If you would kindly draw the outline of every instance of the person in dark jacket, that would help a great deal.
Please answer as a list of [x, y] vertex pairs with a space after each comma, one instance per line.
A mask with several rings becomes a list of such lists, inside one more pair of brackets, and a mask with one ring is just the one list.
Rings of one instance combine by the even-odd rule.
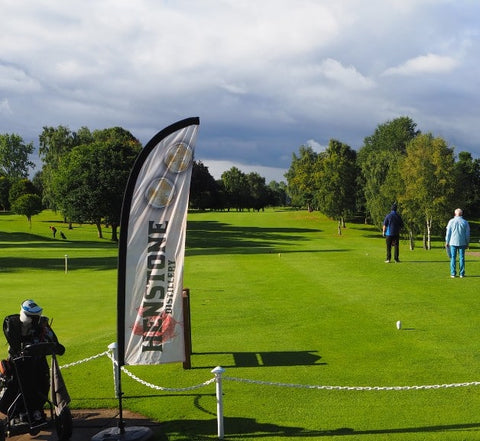
[[404, 224], [402, 218], [397, 212], [397, 204], [393, 203], [390, 214], [387, 214], [384, 220], [383, 225], [383, 236], [386, 237], [386, 258], [385, 263], [390, 263], [391, 259], [391, 252], [392, 246], [394, 249], [394, 259], [396, 263], [400, 262], [399, 257], [399, 244], [400, 232]]

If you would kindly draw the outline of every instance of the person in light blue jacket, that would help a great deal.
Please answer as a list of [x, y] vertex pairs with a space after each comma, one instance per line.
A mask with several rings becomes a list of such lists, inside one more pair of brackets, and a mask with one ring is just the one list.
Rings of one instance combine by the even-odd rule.
[[463, 212], [459, 207], [455, 211], [455, 216], [451, 219], [449, 221], [446, 228], [445, 245], [450, 250], [450, 273], [452, 278], [456, 278], [456, 258], [458, 252], [459, 260], [459, 274], [460, 278], [465, 277], [465, 250], [468, 248], [470, 239], [470, 229], [469, 224], [463, 217]]

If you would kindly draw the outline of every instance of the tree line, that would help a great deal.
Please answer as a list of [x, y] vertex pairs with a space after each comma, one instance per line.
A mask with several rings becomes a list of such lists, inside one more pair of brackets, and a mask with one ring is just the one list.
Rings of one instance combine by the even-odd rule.
[[[461, 207], [469, 218], [480, 217], [480, 161], [467, 152], [460, 152], [457, 159], [453, 148], [443, 139], [417, 130], [416, 124], [410, 117], [400, 117], [378, 125], [373, 134], [364, 138], [363, 144], [357, 151], [341, 141], [331, 139], [325, 151], [315, 152], [311, 146], [300, 146], [298, 152], [292, 154], [292, 161], [285, 175], [286, 183], [273, 181], [267, 184], [264, 178], [257, 173], [244, 173], [235, 166], [224, 172], [219, 180], [215, 180], [201, 161], [194, 161], [190, 192], [190, 208], [198, 210], [261, 210], [268, 206], [289, 206], [318, 210], [338, 222], [339, 233], [349, 217], [362, 216], [366, 222], [380, 226], [392, 203], [397, 202], [403, 216], [412, 245], [414, 237], [421, 233], [426, 248], [430, 247], [431, 235], [440, 232], [455, 207]], [[32, 216], [47, 208], [60, 212], [68, 223], [91, 223], [97, 226], [98, 235], [102, 238], [102, 224], [112, 227], [112, 239], [116, 241], [124, 190], [130, 171], [142, 145], [129, 131], [119, 127], [91, 131], [85, 126], [75, 132], [64, 126], [44, 127], [39, 137], [39, 155], [43, 167], [29, 180], [29, 170], [35, 166], [29, 159], [34, 150], [32, 143], [26, 144], [20, 136], [15, 134], [0, 134], [0, 207], [27, 216], [29, 222]]]
[[[124, 192], [134, 162], [143, 146], [129, 131], [119, 127], [90, 131], [86, 126], [75, 132], [64, 126], [53, 127], [44, 127], [39, 137], [39, 156], [42, 163], [42, 169], [35, 173], [32, 181], [28, 178], [30, 169], [34, 168], [34, 163], [28, 159], [34, 151], [33, 143], [25, 143], [18, 134], [0, 134], [0, 208], [26, 216], [31, 223], [31, 217], [47, 208], [61, 213], [66, 223], [91, 223], [96, 225], [99, 237], [103, 237], [102, 225], [109, 225], [112, 230], [112, 240], [118, 240], [118, 229]], [[190, 208], [200, 210], [263, 209], [267, 206], [286, 205], [286, 184], [273, 181], [267, 186], [265, 179], [257, 173], [245, 174], [235, 167], [223, 173], [220, 180], [215, 180], [201, 161], [194, 161], [190, 193]]]
[[286, 175], [288, 182], [287, 188], [293, 204], [319, 210], [326, 215], [339, 221], [339, 234], [347, 216], [362, 215], [366, 221], [380, 227], [393, 202], [397, 203], [404, 219], [411, 246], [413, 249], [415, 236], [422, 235], [424, 248], [430, 249], [432, 234], [443, 234], [446, 223], [452, 217], [454, 208], [461, 207], [471, 220], [480, 216], [480, 159], [473, 159], [470, 152], [460, 152], [457, 159], [453, 147], [448, 146], [445, 140], [430, 133], [422, 133], [410, 117], [400, 117], [379, 125], [371, 136], [364, 137], [364, 142], [358, 152], [345, 144], [332, 139], [324, 152], [316, 153], [311, 147], [301, 146], [298, 154], [294, 154], [291, 165]]
[[269, 206], [284, 206], [288, 203], [286, 183], [273, 181], [267, 185], [265, 178], [254, 172], [247, 174], [235, 167], [223, 172], [220, 180], [215, 180], [205, 165], [200, 161], [195, 161], [193, 165], [190, 192], [190, 208], [200, 210], [229, 210], [233, 209], [238, 211], [247, 210], [262, 210]]

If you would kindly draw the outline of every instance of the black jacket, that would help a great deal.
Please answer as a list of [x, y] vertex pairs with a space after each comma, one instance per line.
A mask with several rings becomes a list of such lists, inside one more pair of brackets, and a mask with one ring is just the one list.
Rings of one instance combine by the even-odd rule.
[[62, 356], [65, 351], [65, 347], [59, 343], [57, 337], [48, 322], [48, 318], [41, 316], [38, 325], [34, 326], [27, 336], [22, 336], [22, 323], [20, 320], [20, 314], [13, 314], [5, 317], [3, 324], [3, 330], [9, 346], [9, 354], [13, 357], [18, 356], [24, 348], [26, 346], [32, 344], [43, 342], [50, 342], [57, 343], [55, 353]]

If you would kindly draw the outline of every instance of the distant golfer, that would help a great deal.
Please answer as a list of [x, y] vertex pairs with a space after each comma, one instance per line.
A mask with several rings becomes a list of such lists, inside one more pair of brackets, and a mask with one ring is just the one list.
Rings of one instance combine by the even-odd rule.
[[470, 229], [469, 224], [463, 217], [463, 213], [462, 209], [458, 208], [454, 211], [455, 216], [448, 222], [446, 229], [445, 246], [449, 247], [450, 255], [450, 270], [451, 278], [455, 278], [457, 273], [456, 270], [456, 258], [458, 252], [459, 260], [459, 274], [460, 278], [465, 277], [465, 251], [469, 244], [470, 238]]
[[386, 237], [386, 258], [385, 263], [390, 263], [391, 259], [391, 251], [392, 245], [394, 248], [394, 259], [396, 263], [400, 262], [399, 257], [399, 245], [400, 231], [404, 225], [403, 221], [401, 217], [397, 212], [397, 204], [393, 203], [390, 214], [387, 214], [384, 220], [383, 225], [383, 236]]

